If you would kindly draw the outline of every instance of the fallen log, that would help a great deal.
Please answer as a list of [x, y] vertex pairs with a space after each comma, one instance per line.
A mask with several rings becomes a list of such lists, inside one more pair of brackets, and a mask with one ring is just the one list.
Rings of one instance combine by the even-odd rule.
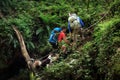
[[32, 70], [33, 70], [33, 63], [30, 57], [26, 48], [26, 46], [24, 42], [24, 40], [19, 30], [14, 26], [13, 27], [13, 28], [16, 34], [20, 44], [22, 54], [26, 62], [29, 69]]
[[[36, 68], [42, 66], [45, 67], [46, 65], [49, 64], [50, 62], [52, 62], [52, 61], [56, 61], [57, 58], [58, 58], [58, 55], [55, 57], [52, 58], [52, 56], [51, 56], [52, 54], [49, 54], [47, 58], [43, 60], [36, 59], [35, 60], [31, 58], [30, 57], [26, 48], [26, 45], [25, 46], [24, 39], [23, 39], [22, 35], [20, 32], [14, 25], [13, 28], [17, 36], [17, 38], [18, 38], [20, 45], [22, 54], [27, 64], [29, 69], [32, 70], [34, 72]], [[50, 56], [51, 56], [51, 57]], [[54, 58], [54, 59], [53, 58]]]

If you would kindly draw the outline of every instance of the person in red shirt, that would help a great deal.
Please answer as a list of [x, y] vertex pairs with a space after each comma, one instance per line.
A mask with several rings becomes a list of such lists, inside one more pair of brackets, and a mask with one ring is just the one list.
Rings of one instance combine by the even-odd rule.
[[69, 42], [66, 38], [66, 34], [65, 34], [67, 29], [64, 27], [62, 27], [62, 29], [58, 37], [58, 41], [59, 45], [61, 48], [63, 52], [64, 53], [65, 53], [67, 45], [69, 44]]

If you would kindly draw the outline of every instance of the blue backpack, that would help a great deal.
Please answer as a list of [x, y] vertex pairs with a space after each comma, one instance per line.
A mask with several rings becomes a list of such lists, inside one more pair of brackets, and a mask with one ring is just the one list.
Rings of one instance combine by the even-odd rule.
[[51, 32], [50, 39], [49, 37], [49, 42], [57, 43], [57, 41], [59, 34], [60, 33], [62, 29], [58, 27], [54, 28]]

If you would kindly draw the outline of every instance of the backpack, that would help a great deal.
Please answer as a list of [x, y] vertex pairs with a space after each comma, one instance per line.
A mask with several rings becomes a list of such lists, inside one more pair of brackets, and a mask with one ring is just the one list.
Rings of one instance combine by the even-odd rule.
[[70, 24], [70, 26], [71, 28], [76, 26], [83, 27], [84, 25], [83, 21], [79, 18], [81, 17], [79, 17], [76, 15], [77, 16], [73, 15], [69, 17], [68, 20]]
[[59, 31], [54, 31], [55, 35], [54, 33], [54, 36], [57, 40], [60, 33]]
[[55, 28], [51, 31], [51, 35], [50, 36], [49, 41], [52, 42], [56, 43], [58, 39], [58, 37], [61, 31], [61, 28], [57, 27]]

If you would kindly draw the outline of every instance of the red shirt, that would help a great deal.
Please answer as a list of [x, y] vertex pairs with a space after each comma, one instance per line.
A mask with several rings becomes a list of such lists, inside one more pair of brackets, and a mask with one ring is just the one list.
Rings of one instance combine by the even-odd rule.
[[61, 42], [63, 39], [64, 38], [66, 37], [64, 32], [62, 31], [61, 31], [58, 37], [58, 42]]

